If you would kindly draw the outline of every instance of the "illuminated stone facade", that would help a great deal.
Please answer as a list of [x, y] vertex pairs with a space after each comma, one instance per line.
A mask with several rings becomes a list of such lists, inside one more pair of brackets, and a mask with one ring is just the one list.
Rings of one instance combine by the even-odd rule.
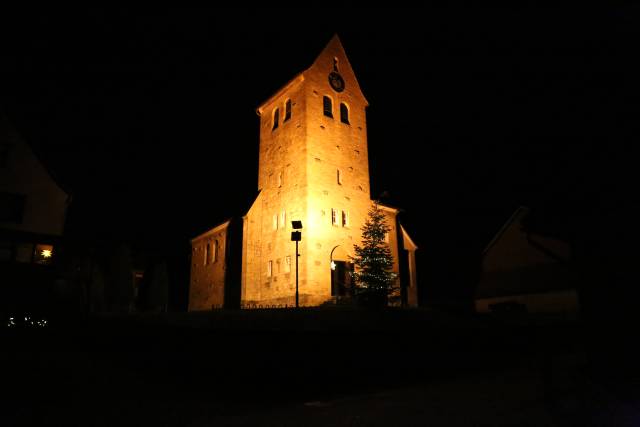
[[[241, 287], [240, 300], [243, 305], [292, 305], [295, 300], [295, 243], [291, 241], [291, 221], [300, 220], [303, 226], [299, 252], [299, 289], [301, 305], [318, 305], [333, 301], [339, 293], [336, 282], [347, 280], [348, 273], [337, 279], [332, 263], [349, 268], [349, 256], [353, 254], [353, 245], [361, 242], [361, 229], [371, 205], [367, 142], [366, 109], [368, 105], [338, 37], [334, 36], [310, 68], [299, 74], [257, 109], [260, 121], [258, 196], [242, 221], [242, 263], [240, 277], [235, 279]], [[205, 309], [222, 304], [225, 298], [220, 292], [225, 276], [225, 257], [231, 253], [220, 249], [216, 262], [208, 264], [204, 258], [216, 240], [224, 242], [227, 225], [223, 224], [192, 240], [193, 251], [190, 302], [190, 310]], [[394, 259], [394, 270], [400, 274], [403, 283], [404, 303], [417, 306], [417, 290], [415, 274], [415, 245], [396, 220], [398, 209], [383, 206], [391, 231], [388, 238]], [[401, 269], [401, 261], [407, 265]]]

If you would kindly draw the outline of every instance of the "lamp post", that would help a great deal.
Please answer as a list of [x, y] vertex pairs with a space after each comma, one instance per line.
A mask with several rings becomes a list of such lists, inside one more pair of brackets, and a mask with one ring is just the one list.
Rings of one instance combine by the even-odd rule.
[[[291, 234], [291, 240], [296, 242], [296, 285], [295, 304], [296, 308], [299, 308], [299, 297], [298, 276], [298, 257], [299, 259], [298, 244], [301, 239], [301, 231], [293, 231]], [[301, 221], [292, 221], [292, 228], [295, 230], [299, 230], [303, 228]]]

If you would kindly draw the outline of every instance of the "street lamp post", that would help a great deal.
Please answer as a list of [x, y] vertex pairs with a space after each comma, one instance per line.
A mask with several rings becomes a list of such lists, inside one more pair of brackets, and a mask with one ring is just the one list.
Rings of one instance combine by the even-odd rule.
[[[301, 231], [293, 231], [291, 235], [291, 240], [296, 242], [296, 285], [295, 304], [296, 308], [299, 308], [299, 297], [298, 276], [298, 257], [299, 259], [298, 244], [301, 239]], [[302, 221], [292, 221], [292, 227], [294, 230], [298, 230], [302, 229]]]

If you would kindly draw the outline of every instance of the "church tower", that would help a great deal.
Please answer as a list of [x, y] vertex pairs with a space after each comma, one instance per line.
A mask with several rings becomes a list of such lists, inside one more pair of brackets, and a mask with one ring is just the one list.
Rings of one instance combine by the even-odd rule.
[[[368, 103], [361, 90], [339, 38], [334, 36], [312, 65], [292, 80], [257, 109], [260, 119], [259, 189], [261, 194], [245, 219], [246, 257], [243, 296], [245, 301], [289, 301], [295, 286], [295, 245], [290, 240], [291, 220], [301, 220], [303, 225], [300, 251], [299, 284], [301, 299], [306, 304], [318, 304], [340, 292], [332, 281], [336, 265], [343, 269], [355, 244], [360, 241], [360, 230], [370, 205], [370, 198], [365, 108]], [[339, 281], [349, 280], [345, 271]]]
[[[351, 279], [349, 257], [354, 255], [353, 246], [361, 243], [361, 230], [371, 206], [367, 141], [366, 108], [368, 104], [337, 34], [330, 41], [311, 66], [295, 77], [257, 108], [260, 124], [258, 196], [242, 220], [242, 247], [240, 303], [245, 306], [293, 305], [295, 301], [295, 243], [291, 241], [292, 221], [301, 221], [303, 226], [299, 250], [299, 292], [301, 305], [319, 305], [348, 294]], [[233, 280], [225, 279], [226, 269], [214, 274], [215, 266], [207, 267], [207, 244], [217, 246], [215, 238], [228, 243], [226, 231], [228, 225], [224, 224], [192, 240], [193, 256], [206, 260], [202, 263], [192, 263], [192, 271], [190, 309], [200, 309], [225, 299], [221, 296], [211, 298], [218, 282], [233, 287]], [[400, 243], [409, 254], [408, 263], [413, 265], [413, 274], [409, 282], [415, 284], [415, 261], [411, 256], [416, 248], [396, 220], [398, 209], [380, 206], [385, 212], [391, 231], [388, 238], [394, 260], [394, 270], [402, 274], [399, 262]]]

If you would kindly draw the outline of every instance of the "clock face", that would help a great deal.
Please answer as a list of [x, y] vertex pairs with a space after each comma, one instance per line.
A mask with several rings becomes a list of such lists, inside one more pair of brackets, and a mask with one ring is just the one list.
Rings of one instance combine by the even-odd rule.
[[328, 79], [331, 86], [336, 92], [341, 92], [345, 89], [345, 84], [343, 78], [338, 73], [334, 71], [329, 74]]

